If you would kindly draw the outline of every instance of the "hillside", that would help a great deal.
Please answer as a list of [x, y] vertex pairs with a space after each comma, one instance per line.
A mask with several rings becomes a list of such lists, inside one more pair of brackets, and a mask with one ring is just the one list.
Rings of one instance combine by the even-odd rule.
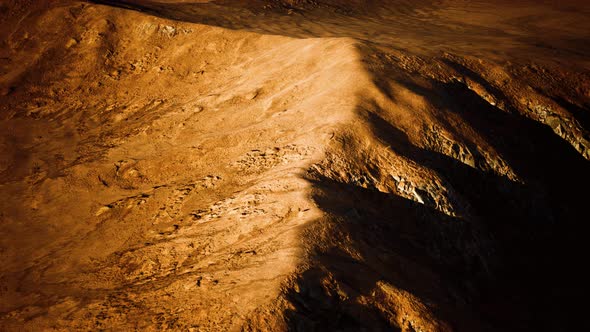
[[0, 331], [140, 330], [145, 331], [469, 331], [578, 330], [584, 327], [581, 303], [588, 276], [580, 270], [585, 258], [584, 231], [590, 182], [590, 7], [581, 1], [553, 1], [373, 0], [73, 1], [0, 1]]

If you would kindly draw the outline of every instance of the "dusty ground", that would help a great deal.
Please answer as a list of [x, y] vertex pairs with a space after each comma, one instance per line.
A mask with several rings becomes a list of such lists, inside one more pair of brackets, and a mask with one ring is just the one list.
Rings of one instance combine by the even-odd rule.
[[292, 331], [464, 331], [583, 330], [586, 280], [584, 272], [590, 153], [590, 7], [582, 1], [466, 1], [460, 0], [250, 1], [34, 1], [0, 0], [0, 331], [138, 330], [219, 331], [247, 330]]

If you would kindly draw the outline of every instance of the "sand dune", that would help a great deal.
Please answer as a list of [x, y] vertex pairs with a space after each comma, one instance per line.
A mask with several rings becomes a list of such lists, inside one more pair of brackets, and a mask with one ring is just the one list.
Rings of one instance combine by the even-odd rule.
[[2, 330], [132, 330], [225, 331], [229, 330], [310, 331], [409, 331], [568, 330], [583, 327], [578, 304], [586, 278], [579, 267], [584, 260], [583, 221], [587, 218], [585, 189], [589, 184], [590, 135], [589, 8], [581, 2], [519, 1], [259, 1], [59, 1], [4, 1], [0, 6], [0, 99], [0, 326]]

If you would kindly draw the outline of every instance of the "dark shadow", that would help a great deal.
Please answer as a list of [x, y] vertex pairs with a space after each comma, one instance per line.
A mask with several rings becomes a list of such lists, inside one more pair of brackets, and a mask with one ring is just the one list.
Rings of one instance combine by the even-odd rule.
[[[319, 179], [313, 182], [317, 190], [315, 199], [320, 208], [334, 217], [328, 237], [333, 241], [347, 239], [363, 258], [359, 260], [336, 248], [319, 251], [315, 267], [302, 275], [298, 281], [300, 292], [290, 290], [289, 297], [296, 309], [285, 313], [290, 326], [296, 331], [355, 330], [385, 331], [399, 328], [373, 307], [357, 303], [359, 296], [369, 296], [379, 281], [387, 282], [416, 296], [426, 303], [437, 318], [450, 324], [459, 331], [496, 330], [569, 330], [580, 325], [575, 321], [564, 322], [546, 317], [575, 311], [582, 296], [579, 292], [586, 280], [576, 268], [584, 259], [583, 233], [578, 228], [569, 228], [584, 219], [564, 220], [561, 204], [542, 196], [524, 186], [473, 169], [441, 155], [417, 149], [417, 158], [445, 171], [446, 176], [456, 189], [468, 192], [470, 201], [483, 216], [469, 220], [453, 218], [428, 207], [400, 197], [326, 179]], [[319, 281], [330, 277], [345, 285], [349, 299], [342, 300]], [[545, 205], [540, 212], [526, 205]], [[408, 153], [417, 148], [407, 147]]]
[[[584, 105], [585, 107], [580, 106], [573, 103], [569, 101], [564, 98], [557, 96], [553, 96], [552, 99], [560, 106], [571, 113], [577, 121], [581, 124], [582, 128], [590, 128], [590, 105]], [[584, 138], [590, 141], [590, 136]]]
[[[385, 281], [409, 292], [428, 304], [436, 317], [449, 323], [458, 330], [551, 330], [566, 331], [579, 327], [581, 322], [573, 320], [562, 321], [551, 317], [566, 317], [579, 310], [578, 303], [584, 300], [580, 292], [585, 286], [586, 274], [579, 270], [579, 264], [585, 260], [585, 223], [587, 218], [586, 195], [577, 195], [590, 187], [589, 163], [566, 142], [552, 132], [550, 128], [527, 118], [497, 109], [462, 84], [431, 82], [431, 90], [408, 78], [400, 81], [409, 89], [428, 98], [438, 109], [456, 113], [498, 151], [524, 182], [518, 183], [498, 175], [473, 168], [445, 155], [414, 146], [405, 134], [375, 113], [367, 111], [366, 118], [376, 136], [392, 149], [419, 164], [436, 171], [465, 199], [473, 215], [468, 219], [452, 218], [429, 207], [400, 197], [322, 178], [314, 180], [317, 206], [333, 216], [330, 237], [334, 239], [348, 239], [364, 259], [360, 261], [337, 249], [321, 250], [318, 256], [318, 266], [299, 280], [300, 288], [317, 283], [322, 276], [330, 276], [349, 286], [355, 296], [344, 302], [325, 290], [294, 304], [297, 310], [286, 314], [293, 329], [309, 319], [304, 312], [321, 312], [308, 326], [337, 328], [342, 326], [324, 325], [338, 320], [335, 316], [345, 314], [349, 326], [383, 330], [384, 314], [355, 303], [355, 297], [368, 295], [379, 281]], [[383, 91], [394, 99], [395, 95], [392, 91]]]
[[[520, 115], [500, 110], [460, 83], [445, 83], [414, 78], [401, 70], [375, 73], [375, 84], [395, 103], [396, 95], [380, 77], [392, 79], [428, 100], [441, 114], [439, 121], [454, 130], [445, 119], [445, 112], [455, 113], [497, 151], [524, 183], [518, 183], [497, 174], [468, 166], [448, 156], [412, 145], [406, 134], [377, 114], [378, 106], [374, 104], [360, 110], [376, 137], [396, 152], [438, 173], [463, 198], [471, 213], [467, 219], [450, 217], [432, 208], [397, 196], [323, 178], [313, 180], [319, 207], [333, 217], [327, 242], [346, 239], [364, 259], [360, 260], [336, 248], [319, 250], [317, 265], [299, 279], [300, 289], [316, 284], [315, 295], [293, 293], [296, 310], [286, 314], [293, 329], [300, 325], [337, 330], [347, 324], [355, 329], [384, 330], [384, 323], [392, 324], [384, 314], [367, 305], [359, 305], [356, 300], [369, 295], [380, 281], [387, 282], [420, 298], [438, 318], [449, 323], [458, 330], [495, 330], [499, 331], [550, 330], [564, 331], [576, 329], [581, 325], [579, 321], [554, 319], [579, 311], [578, 302], [585, 300], [579, 290], [585, 288], [586, 275], [577, 268], [585, 259], [585, 223], [587, 218], [586, 195], [576, 194], [590, 188], [589, 163], [568, 143], [559, 137], [547, 126]], [[319, 279], [333, 278], [347, 286], [351, 298], [344, 301], [321, 285]], [[462, 67], [456, 69], [498, 95], [482, 78]], [[345, 324], [328, 325], [340, 319], [338, 315], [346, 315]], [[477, 151], [477, 146], [465, 140], [471, 152]]]
[[490, 36], [503, 39], [519, 37], [509, 31], [463, 22], [446, 21], [442, 23], [436, 15], [425, 14], [449, 6], [443, 2], [434, 0], [411, 1], [401, 0], [394, 3], [387, 1], [375, 1], [369, 6], [360, 6], [350, 3], [343, 5], [326, 4], [326, 1], [312, 2], [295, 2], [299, 6], [288, 6], [289, 1], [274, 2], [266, 1], [216, 1], [208, 3], [162, 2], [146, 0], [86, 0], [92, 3], [101, 4], [138, 11], [162, 18], [184, 22], [203, 24], [236, 30], [244, 30], [259, 33], [278, 35], [296, 38], [347, 37], [370, 41], [378, 44], [396, 48], [400, 45], [417, 44], [422, 48], [449, 43], [457, 45], [470, 46], [461, 40], [466, 36], [472, 39], [480, 40], [482, 45], [489, 45]]
[[[523, 61], [539, 55], [539, 43], [552, 47], [559, 47], [559, 57], [568, 57], [584, 62], [587, 54], [579, 50], [586, 35], [572, 36], [558, 29], [548, 29], [544, 35], [536, 29], [530, 30], [517, 21], [509, 23], [500, 19], [497, 26], [445, 16], [448, 10], [457, 10], [451, 2], [432, 0], [411, 1], [407, 0], [389, 1], [385, 0], [367, 1], [297, 1], [219, 0], [208, 3], [170, 2], [165, 3], [151, 0], [85, 0], [92, 3], [102, 4], [139, 11], [167, 19], [277, 35], [299, 38], [334, 37], [347, 37], [370, 41], [387, 47], [436, 51], [459, 50], [477, 56], [487, 54], [493, 57], [500, 50], [514, 50]], [[548, 15], [561, 15], [566, 10], [557, 6], [553, 8], [545, 7]], [[511, 4], [499, 3], [502, 12], [512, 11]], [[492, 12], [495, 8], [491, 5], [486, 10]], [[532, 0], [528, 6], [538, 6]]]
[[477, 73], [461, 64], [450, 60], [445, 58], [441, 61], [463, 76], [470, 79], [483, 87], [498, 100], [507, 101], [509, 100], [503, 92], [492, 85], [486, 80]]
[[[471, 297], [477, 279], [485, 273], [478, 252], [472, 250], [482, 241], [469, 222], [448, 216], [436, 210], [404, 198], [394, 195], [334, 181], [326, 178], [311, 180], [317, 190], [314, 198], [320, 208], [332, 216], [324, 244], [348, 241], [352, 246], [352, 250], [360, 253], [363, 259], [357, 259], [336, 246], [318, 252], [315, 265], [298, 279], [298, 288], [289, 290], [288, 297], [296, 309], [284, 313], [290, 328], [295, 331], [395, 331], [402, 328], [389, 320], [386, 314], [369, 305], [363, 305], [358, 302], [361, 296], [371, 298], [378, 282], [386, 282], [419, 297], [440, 320], [451, 322], [460, 330], [478, 330], [477, 313], [468, 307], [466, 300]], [[334, 279], [349, 297], [343, 300], [325, 281]]]
[[261, 2], [221, 1], [206, 3], [164, 3], [156, 1], [125, 1], [103, 0], [89, 0], [89, 2], [143, 12], [155, 16], [176, 21], [210, 25], [235, 30], [241, 30], [278, 35], [283, 35], [298, 38], [305, 38], [316, 37], [316, 35], [302, 25], [318, 27], [317, 23], [304, 16], [302, 12], [297, 12], [297, 15], [288, 15], [290, 7], [286, 6], [274, 7], [270, 10], [264, 8]]
[[[459, 63], [454, 62], [448, 59], [441, 59], [444, 63], [465, 77], [469, 78], [483, 87], [498, 100], [508, 102], [509, 100], [502, 91], [492, 85], [477, 73]], [[590, 128], [590, 109], [587, 107], [582, 107], [571, 102], [560, 96], [555, 95], [553, 96], [547, 96], [561, 107], [566, 110], [581, 124], [582, 128]], [[540, 95], [547, 95], [547, 93], [538, 88], [533, 89]], [[514, 105], [507, 105], [508, 107], [507, 111], [514, 111]]]
[[587, 197], [580, 188], [590, 188], [590, 164], [568, 143], [559, 137], [547, 126], [519, 115], [505, 112], [489, 104], [475, 93], [459, 83], [445, 84], [434, 84], [437, 96], [433, 98], [431, 93], [427, 95], [430, 101], [437, 102], [436, 107], [456, 113], [480, 135], [491, 144], [524, 181], [524, 186], [487, 176], [474, 176], [473, 172], [431, 162], [430, 167], [439, 171], [470, 203], [490, 231], [499, 248], [497, 276], [499, 281], [486, 286], [489, 297], [497, 308], [510, 304], [517, 307], [513, 310], [530, 316], [531, 321], [525, 325], [529, 329], [539, 323], [538, 329], [570, 330], [579, 327], [579, 322], [561, 322], [546, 319], [549, 315], [567, 315], [575, 311], [580, 299], [579, 289], [583, 288], [585, 279], [579, 271], [579, 262], [584, 260], [584, 221], [587, 217]]
[[[444, 112], [451, 112], [457, 114], [492, 146], [528, 185], [549, 185], [553, 190], [571, 189], [581, 179], [588, 181], [587, 171], [589, 164], [570, 144], [555, 134], [550, 127], [515, 113], [498, 109], [461, 83], [445, 83], [434, 80], [421, 80], [398, 68], [390, 68], [391, 72], [381, 73], [372, 73], [376, 84], [391, 100], [396, 101], [395, 94], [386, 82], [381, 82], [377, 77], [389, 77], [413, 92], [425, 98], [436, 109], [441, 111], [441, 115], [436, 119], [446, 124], [446, 129], [461, 136], [443, 116]], [[502, 98], [503, 94], [487, 84], [483, 78], [468, 69], [456, 68]]]
[[[341, 299], [335, 294], [331, 294], [320, 281], [329, 277], [325, 269], [317, 267], [306, 271], [297, 280], [298, 292], [291, 288], [287, 294], [287, 298], [295, 308], [294, 310], [286, 310], [284, 314], [290, 331], [361, 331], [369, 326], [371, 331], [401, 331], [400, 327], [392, 326], [375, 308], [368, 308], [356, 302], [356, 297], [349, 299]], [[370, 292], [370, 288], [377, 281], [379, 276], [374, 272], [367, 269], [366, 265], [354, 261], [341, 254], [335, 254], [331, 256], [326, 256], [325, 260], [332, 259], [338, 263], [329, 263], [330, 273], [336, 273], [339, 280], [344, 276], [350, 285], [348, 290], [358, 295]], [[360, 278], [353, 280], [345, 276], [351, 272]]]

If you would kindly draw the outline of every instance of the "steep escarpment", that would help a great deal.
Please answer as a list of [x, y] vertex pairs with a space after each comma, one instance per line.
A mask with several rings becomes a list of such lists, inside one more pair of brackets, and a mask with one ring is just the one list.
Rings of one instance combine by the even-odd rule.
[[397, 326], [404, 330], [468, 330], [544, 328], [548, 323], [540, 318], [547, 315], [564, 315], [575, 308], [585, 277], [576, 275], [576, 253], [584, 251], [578, 236], [580, 218], [585, 215], [584, 197], [568, 195], [577, 185], [588, 186], [587, 160], [549, 127], [513, 110], [496, 107], [466, 84], [450, 77], [462, 75], [444, 58], [427, 60], [436, 64], [416, 71], [406, 69], [420, 59], [394, 57], [372, 52], [363, 58], [372, 81], [361, 89], [356, 121], [343, 131], [324, 161], [311, 168], [309, 177], [315, 185], [315, 200], [328, 217], [312, 226], [310, 237], [316, 234], [317, 255], [307, 277], [299, 278], [294, 297], [293, 319], [307, 328], [342, 329], [348, 326], [380, 328]]
[[[0, 326], [6, 330], [299, 330], [395, 330], [410, 331], [575, 329], [582, 325], [575, 319], [562, 320], [576, 311], [586, 277], [576, 268], [583, 259], [585, 196], [576, 193], [590, 185], [588, 121], [590, 90], [586, 49], [571, 46], [587, 37], [566, 24], [557, 27], [544, 18], [559, 12], [564, 22], [572, 22], [586, 13], [546, 4], [535, 6], [523, 1], [515, 14], [505, 2], [497, 3], [498, 19], [487, 2], [438, 1], [434, 2], [334, 1], [137, 1], [61, 2], [8, 2], [4, 5], [1, 58], [0, 159]], [[536, 36], [539, 28], [547, 30], [544, 38]]]

